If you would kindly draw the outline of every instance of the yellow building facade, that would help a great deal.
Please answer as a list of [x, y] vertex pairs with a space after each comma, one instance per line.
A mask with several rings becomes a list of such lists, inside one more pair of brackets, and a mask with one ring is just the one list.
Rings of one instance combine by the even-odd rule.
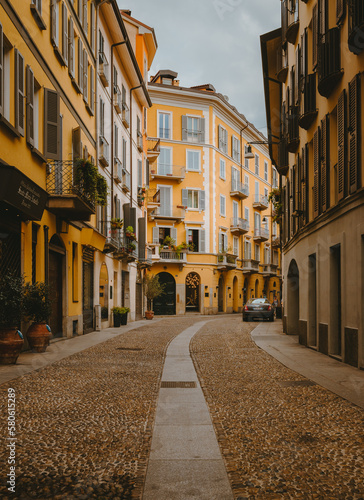
[[[153, 104], [148, 113], [148, 136], [160, 141], [160, 153], [149, 159], [148, 224], [148, 243], [152, 251], [152, 273], [157, 274], [166, 287], [164, 295], [154, 301], [154, 314], [181, 314], [196, 311], [206, 314], [221, 312], [240, 312], [246, 299], [265, 296], [272, 300], [280, 297], [280, 265], [278, 225], [273, 222], [268, 196], [278, 177], [269, 160], [266, 139], [210, 84], [189, 88], [180, 86], [177, 73], [165, 69], [152, 78], [148, 87]], [[245, 159], [245, 148], [249, 143], [253, 159]]]
[[363, 79], [364, 57], [362, 41], [364, 18], [362, 1], [347, 2], [319, 0], [310, 2], [283, 0], [281, 4], [282, 12], [282, 27], [261, 37], [262, 56], [271, 158], [282, 177], [281, 197], [283, 204], [282, 230], [284, 293], [284, 328], [288, 334], [299, 334], [301, 343], [357, 367], [364, 367], [364, 266], [364, 246], [363, 147]]

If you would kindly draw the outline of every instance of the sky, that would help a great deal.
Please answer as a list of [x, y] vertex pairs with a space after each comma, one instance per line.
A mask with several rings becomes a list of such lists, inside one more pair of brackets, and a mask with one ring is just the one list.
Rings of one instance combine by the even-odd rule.
[[263, 86], [260, 44], [260, 35], [280, 27], [280, 2], [276, 0], [117, 0], [120, 8], [131, 10], [131, 16], [154, 28], [158, 44], [158, 49], [149, 74], [153, 75], [162, 69], [169, 69], [178, 72], [178, 78], [181, 86], [189, 87], [209, 83], [215, 87], [217, 92], [228, 96], [230, 103], [262, 132], [266, 135], [266, 119]]

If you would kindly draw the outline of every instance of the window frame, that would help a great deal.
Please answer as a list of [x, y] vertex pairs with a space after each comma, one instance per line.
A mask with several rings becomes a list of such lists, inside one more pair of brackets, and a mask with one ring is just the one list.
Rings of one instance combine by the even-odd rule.
[[[158, 110], [157, 113], [157, 137], [161, 139], [166, 139], [171, 140], [172, 138], [172, 112], [160, 110]], [[169, 127], [168, 131], [169, 131], [168, 137], [164, 134], [159, 133], [162, 130], [168, 130], [164, 128], [160, 129], [160, 120], [163, 115], [169, 117]]]
[[[196, 172], [200, 173], [201, 171], [201, 152], [200, 150], [192, 149], [186, 149], [186, 171], [189, 172]], [[198, 156], [198, 169], [192, 168], [189, 167], [189, 154], [192, 153], [197, 156]]]
[[[226, 181], [226, 161], [224, 159], [220, 158], [220, 165], [219, 176], [222, 180]], [[223, 176], [222, 173], [222, 163], [223, 165]]]
[[[219, 206], [220, 216], [222, 217], [226, 217], [226, 196], [221, 194], [220, 195], [220, 202]], [[223, 207], [223, 211], [222, 209]]]

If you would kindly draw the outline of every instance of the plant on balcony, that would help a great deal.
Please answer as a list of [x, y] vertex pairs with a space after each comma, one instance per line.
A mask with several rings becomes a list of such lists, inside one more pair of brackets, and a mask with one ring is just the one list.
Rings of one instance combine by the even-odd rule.
[[51, 335], [51, 329], [46, 323], [51, 315], [52, 309], [51, 291], [49, 285], [44, 282], [36, 282], [34, 283], [26, 283], [24, 291], [24, 313], [27, 319], [33, 322], [29, 328], [26, 335], [30, 348], [36, 352], [44, 352], [49, 344], [49, 340]]
[[282, 205], [281, 192], [280, 188], [274, 188], [270, 193], [268, 197], [268, 201], [270, 202], [271, 201], [273, 205], [273, 214], [272, 218], [273, 222], [281, 222], [282, 214], [282, 210], [283, 206]]
[[24, 341], [22, 334], [18, 329], [20, 325], [21, 317], [23, 311], [24, 281], [22, 277], [15, 276], [11, 274], [0, 276], [0, 364], [15, 364], [23, 345]]
[[111, 224], [111, 228], [112, 230], [121, 229], [123, 226], [123, 219], [117, 218], [112, 218], [110, 222]]
[[189, 244], [185, 242], [182, 242], [182, 243], [176, 246], [175, 249], [176, 252], [179, 258], [181, 252], [184, 250], [193, 250], [193, 244]]
[[135, 249], [136, 251], [136, 245], [132, 240], [127, 246], [127, 252], [130, 253], [132, 253]]
[[163, 294], [164, 292], [165, 285], [160, 283], [158, 275], [148, 274], [143, 278], [144, 293], [147, 299], [147, 309], [145, 313], [146, 319], [152, 319], [154, 315], [154, 311], [152, 310], [153, 300]]
[[125, 236], [131, 240], [135, 241], [137, 239], [136, 237], [136, 233], [135, 235], [134, 230], [132, 226], [128, 226], [125, 230]]
[[176, 241], [170, 236], [166, 236], [163, 241], [162, 248], [168, 247], [169, 249], [173, 249], [175, 246]]
[[78, 159], [75, 164], [74, 181], [74, 185], [80, 193], [84, 195], [89, 199], [102, 206], [106, 205], [107, 201], [108, 186], [105, 178], [99, 173], [97, 168], [91, 161], [83, 159]]

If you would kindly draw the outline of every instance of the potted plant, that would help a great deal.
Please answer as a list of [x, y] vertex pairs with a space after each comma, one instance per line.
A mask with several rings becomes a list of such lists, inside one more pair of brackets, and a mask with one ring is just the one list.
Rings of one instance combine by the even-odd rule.
[[49, 285], [44, 282], [36, 282], [34, 283], [26, 283], [24, 291], [24, 313], [27, 319], [33, 322], [29, 328], [26, 335], [30, 348], [35, 352], [44, 352], [49, 344], [49, 340], [51, 335], [51, 328], [46, 324], [51, 314], [51, 302]]
[[128, 239], [135, 241], [136, 239], [136, 235], [132, 226], [128, 226], [125, 230], [125, 234]]
[[121, 229], [123, 226], [123, 220], [119, 218], [112, 218], [110, 222], [111, 222], [111, 228], [112, 230]]
[[129, 311], [130, 313], [130, 309], [126, 307], [116, 307], [116, 306], [112, 308], [112, 311], [114, 319], [114, 327], [119, 327], [122, 325], [126, 325], [127, 323], [127, 315]]
[[282, 214], [282, 208], [283, 208], [281, 196], [281, 191], [279, 188], [275, 188], [269, 193], [268, 200], [268, 201], [272, 201], [273, 207], [273, 212], [272, 221], [280, 223], [281, 222]]
[[164, 239], [163, 243], [163, 247], [168, 247], [166, 248], [172, 249], [174, 246], [176, 242], [175, 241], [171, 236], [166, 236]]
[[147, 299], [147, 310], [145, 311], [145, 315], [146, 319], [151, 320], [154, 316], [154, 312], [152, 309], [153, 300], [163, 294], [165, 285], [160, 283], [158, 275], [146, 274], [143, 280], [144, 289], [144, 293]]
[[19, 329], [23, 307], [24, 283], [23, 278], [9, 274], [0, 276], [0, 364], [15, 364], [24, 343], [24, 339]]
[[78, 159], [75, 164], [74, 181], [74, 185], [81, 195], [87, 198], [91, 202], [95, 202], [100, 205], [104, 206], [107, 202], [107, 198], [108, 188], [106, 179], [99, 173], [97, 168], [91, 161], [83, 159]]

